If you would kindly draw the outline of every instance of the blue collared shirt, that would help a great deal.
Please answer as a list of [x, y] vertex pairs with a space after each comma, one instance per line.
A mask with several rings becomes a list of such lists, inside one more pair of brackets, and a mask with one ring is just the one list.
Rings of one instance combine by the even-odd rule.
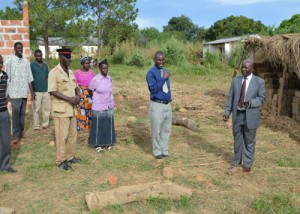
[[[153, 66], [148, 72], [146, 78], [148, 84], [148, 88], [150, 92], [150, 98], [151, 100], [155, 99], [169, 102], [171, 99], [170, 80], [163, 77], [161, 77], [160, 69], [155, 66]], [[163, 86], [165, 82], [167, 83], [168, 91], [168, 93], [163, 92]], [[165, 68], [162, 68], [163, 72], [167, 72]]]

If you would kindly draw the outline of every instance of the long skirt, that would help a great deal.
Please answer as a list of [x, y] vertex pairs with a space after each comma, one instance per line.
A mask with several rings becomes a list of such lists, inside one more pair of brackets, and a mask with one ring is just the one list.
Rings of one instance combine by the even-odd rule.
[[99, 146], [104, 146], [113, 145], [116, 141], [115, 131], [114, 122], [114, 110], [115, 109], [111, 108], [110, 109], [101, 111], [96, 111], [92, 110], [92, 120], [89, 138], [88, 140], [88, 144], [92, 146], [98, 147]]
[[77, 107], [77, 113], [76, 117], [77, 121], [77, 131], [86, 130], [86, 129], [90, 129], [90, 122], [92, 117], [91, 112], [92, 104], [92, 100], [88, 91], [88, 87], [86, 86], [79, 86], [80, 90], [80, 95], [79, 93], [80, 98], [80, 102]]

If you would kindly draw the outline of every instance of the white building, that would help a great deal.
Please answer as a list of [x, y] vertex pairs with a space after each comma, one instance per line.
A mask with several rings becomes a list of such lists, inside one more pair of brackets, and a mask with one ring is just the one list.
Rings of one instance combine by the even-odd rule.
[[218, 53], [220, 53], [222, 57], [222, 60], [226, 60], [225, 61], [231, 57], [232, 52], [243, 40], [244, 39], [248, 37], [254, 37], [259, 38], [259, 35], [248, 35], [250, 36], [242, 37], [240, 36], [236, 37], [226, 38], [208, 42], [203, 44], [203, 59], [205, 62], [205, 56], [207, 52]]
[[[56, 50], [61, 48], [70, 47], [79, 47], [81, 46], [83, 51], [82, 55], [94, 56], [97, 52], [98, 47], [97, 45], [98, 41], [97, 38], [93, 38], [88, 41], [82, 42], [84, 43], [79, 44], [72, 42], [68, 42], [65, 38], [61, 37], [49, 37], [49, 57], [57, 59], [58, 58], [58, 54]], [[37, 43], [39, 47], [40, 50], [44, 53], [45, 53], [45, 46], [44, 41], [42, 37], [37, 37]], [[45, 55], [46, 54], [42, 55], [45, 56]]]

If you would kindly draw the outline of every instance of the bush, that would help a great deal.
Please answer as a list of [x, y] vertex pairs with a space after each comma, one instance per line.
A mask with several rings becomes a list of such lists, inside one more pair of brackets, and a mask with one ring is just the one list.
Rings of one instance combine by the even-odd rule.
[[113, 64], [124, 64], [125, 60], [125, 54], [122, 52], [117, 52], [113, 54], [111, 60]]
[[222, 58], [220, 53], [215, 53], [208, 51], [205, 54], [204, 61], [204, 65], [209, 68], [214, 68], [223, 69], [227, 67], [226, 64], [225, 65], [222, 61], [221, 62]]
[[126, 64], [131, 66], [135, 66], [142, 67], [146, 64], [146, 59], [142, 51], [138, 51], [134, 53], [130, 56], [130, 57]]
[[165, 48], [164, 46], [162, 50], [165, 54], [165, 60], [166, 64], [174, 65], [178, 66], [179, 65], [186, 64], [186, 55], [185, 46], [179, 41], [173, 37], [166, 43]]

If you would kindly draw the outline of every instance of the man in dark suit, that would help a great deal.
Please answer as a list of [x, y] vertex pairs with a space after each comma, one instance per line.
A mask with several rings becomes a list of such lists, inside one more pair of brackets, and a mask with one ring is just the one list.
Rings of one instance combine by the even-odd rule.
[[238, 76], [233, 78], [223, 118], [224, 122], [228, 121], [230, 115], [232, 112], [232, 125], [234, 140], [234, 157], [233, 162], [227, 173], [231, 174], [239, 170], [238, 166], [242, 164], [243, 160], [243, 172], [250, 172], [253, 163], [256, 140], [256, 131], [260, 124], [260, 111], [259, 107], [264, 103], [266, 94], [265, 84], [264, 80], [252, 74], [254, 69], [254, 64], [251, 59], [243, 60], [242, 69], [242, 76]]

